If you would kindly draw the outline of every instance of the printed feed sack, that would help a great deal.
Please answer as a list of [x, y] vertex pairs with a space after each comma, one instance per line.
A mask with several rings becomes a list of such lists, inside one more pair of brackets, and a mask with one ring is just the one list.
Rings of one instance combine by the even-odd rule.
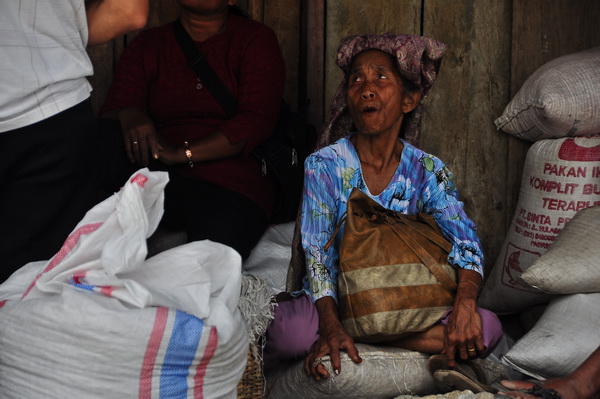
[[513, 313], [531, 305], [548, 301], [547, 295], [532, 287], [521, 279], [521, 274], [531, 266], [553, 243], [562, 229], [579, 211], [600, 204], [600, 136], [537, 141], [529, 150], [526, 159], [517, 208], [499, 256], [481, 294], [480, 305], [498, 313]]

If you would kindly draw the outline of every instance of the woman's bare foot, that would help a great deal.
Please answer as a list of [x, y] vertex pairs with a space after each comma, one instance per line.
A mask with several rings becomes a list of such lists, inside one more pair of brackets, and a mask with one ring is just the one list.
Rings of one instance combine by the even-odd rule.
[[[562, 399], [592, 399], [592, 396], [588, 396], [581, 392], [577, 384], [568, 378], [557, 378], [544, 381], [540, 386], [545, 389], [553, 389], [559, 394]], [[534, 395], [534, 394], [522, 392], [519, 390], [528, 390], [534, 387], [534, 383], [523, 381], [502, 381], [501, 384], [512, 391], [506, 392], [500, 392], [501, 394], [521, 399], [535, 399], [539, 397]]]
[[[560, 395], [562, 399], [596, 399], [600, 398], [600, 347], [598, 347], [574, 372], [562, 378], [557, 378], [546, 380], [540, 386], [545, 389], [553, 389]], [[527, 399], [536, 398], [537, 396], [517, 391], [531, 389], [534, 385], [533, 383], [520, 381], [502, 381], [502, 385], [513, 391], [509, 392], [503, 392], [503, 394], [517, 398]]]

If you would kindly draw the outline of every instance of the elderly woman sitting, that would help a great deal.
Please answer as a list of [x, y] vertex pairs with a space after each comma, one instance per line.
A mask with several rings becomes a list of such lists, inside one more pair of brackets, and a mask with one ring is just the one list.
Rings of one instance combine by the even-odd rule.
[[443, 162], [415, 147], [403, 138], [415, 139], [420, 102], [434, 81], [445, 46], [441, 43], [424, 37], [404, 35], [386, 36], [356, 36], [343, 40], [336, 60], [346, 75], [333, 104], [332, 120], [321, 141], [322, 148], [310, 156], [305, 162], [305, 185], [300, 228], [306, 268], [303, 290], [293, 294], [294, 298], [280, 303], [269, 331], [266, 352], [267, 363], [287, 358], [305, 357], [305, 371], [316, 379], [327, 378], [329, 374], [319, 359], [330, 354], [333, 371], [340, 373], [340, 350], [346, 351], [354, 362], [359, 363], [361, 359], [353, 340], [341, 323], [338, 314], [337, 286], [339, 249], [342, 234], [338, 234], [331, 247], [325, 245], [345, 215], [349, 196], [355, 187], [384, 207], [403, 214], [415, 214], [422, 212], [432, 215], [452, 247], [447, 262], [458, 270], [458, 283], [453, 307], [438, 323], [425, 331], [414, 333], [388, 344], [431, 354], [444, 353], [453, 367], [457, 358], [464, 360], [485, 355], [498, 341], [502, 333], [500, 322], [494, 314], [475, 305], [482, 277], [483, 255], [473, 222], [465, 214], [449, 172]]

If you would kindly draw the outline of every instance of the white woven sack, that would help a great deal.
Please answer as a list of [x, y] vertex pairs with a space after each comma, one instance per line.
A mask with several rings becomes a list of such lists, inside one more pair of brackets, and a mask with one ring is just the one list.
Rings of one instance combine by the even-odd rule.
[[541, 379], [564, 376], [574, 371], [600, 344], [600, 293], [580, 294], [561, 297], [554, 300], [549, 304], [544, 314], [531, 331], [521, 338], [502, 359], [504, 363], [534, 378]]
[[316, 381], [311, 377], [307, 376], [303, 369], [303, 362], [299, 361], [287, 368], [281, 368], [267, 378], [268, 384], [267, 390], [269, 399], [303, 399], [308, 398], [315, 399], [326, 398], [337, 399], [353, 398], [388, 399], [402, 394], [423, 395], [435, 392], [436, 390], [433, 380], [427, 369], [427, 363], [429, 355], [398, 348], [374, 346], [363, 344], [355, 344], [363, 361], [359, 364], [354, 364], [345, 352], [341, 352], [341, 373], [337, 376], [332, 371], [328, 357], [325, 357], [324, 365], [332, 377], [324, 381]]
[[275, 225], [268, 228], [256, 246], [252, 251], [248, 259], [243, 263], [242, 268], [244, 274], [249, 274], [260, 278], [267, 282], [273, 293], [276, 294], [285, 291], [285, 286], [287, 273], [292, 251], [291, 249], [295, 223], [291, 222], [288, 223]]
[[527, 154], [516, 211], [499, 255], [481, 293], [480, 305], [497, 313], [513, 313], [532, 305], [545, 302], [549, 299], [548, 295], [524, 282], [520, 276], [554, 243], [558, 234], [577, 212], [600, 204], [600, 136], [537, 141], [533, 144]]
[[239, 300], [241, 258], [232, 248], [208, 241], [191, 243], [146, 259], [146, 238], [152, 234], [162, 216], [164, 187], [168, 180], [167, 173], [139, 170], [119, 192], [90, 210], [67, 239], [59, 252], [49, 261], [31, 263], [16, 271], [0, 288], [0, 397], [4, 399], [23, 398], [186, 398], [190, 397], [233, 398], [236, 394], [236, 385], [245, 367], [248, 339], [237, 305]]
[[561, 232], [551, 248], [534, 263], [522, 276], [523, 280], [529, 284], [546, 292], [556, 294], [570, 294], [600, 292], [600, 205], [579, 212], [567, 225]]
[[530, 141], [571, 136], [587, 136], [600, 133], [600, 46], [585, 51], [558, 58], [542, 66], [530, 76], [507, 106], [501, 116], [495, 120], [496, 127], [519, 138]]

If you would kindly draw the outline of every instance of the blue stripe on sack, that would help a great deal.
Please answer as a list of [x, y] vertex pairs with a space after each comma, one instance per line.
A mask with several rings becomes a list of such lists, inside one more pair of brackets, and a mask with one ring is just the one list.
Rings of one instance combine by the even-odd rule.
[[202, 320], [181, 311], [177, 311], [172, 333], [164, 359], [161, 372], [160, 381], [160, 399], [186, 399], [188, 389], [187, 380], [190, 367], [195, 357], [198, 346], [202, 335], [204, 324]]
[[68, 282], [70, 284], [77, 288], [84, 289], [82, 290], [94, 291], [95, 286], [93, 285], [84, 284], [80, 283], [76, 283], [72, 280]]

